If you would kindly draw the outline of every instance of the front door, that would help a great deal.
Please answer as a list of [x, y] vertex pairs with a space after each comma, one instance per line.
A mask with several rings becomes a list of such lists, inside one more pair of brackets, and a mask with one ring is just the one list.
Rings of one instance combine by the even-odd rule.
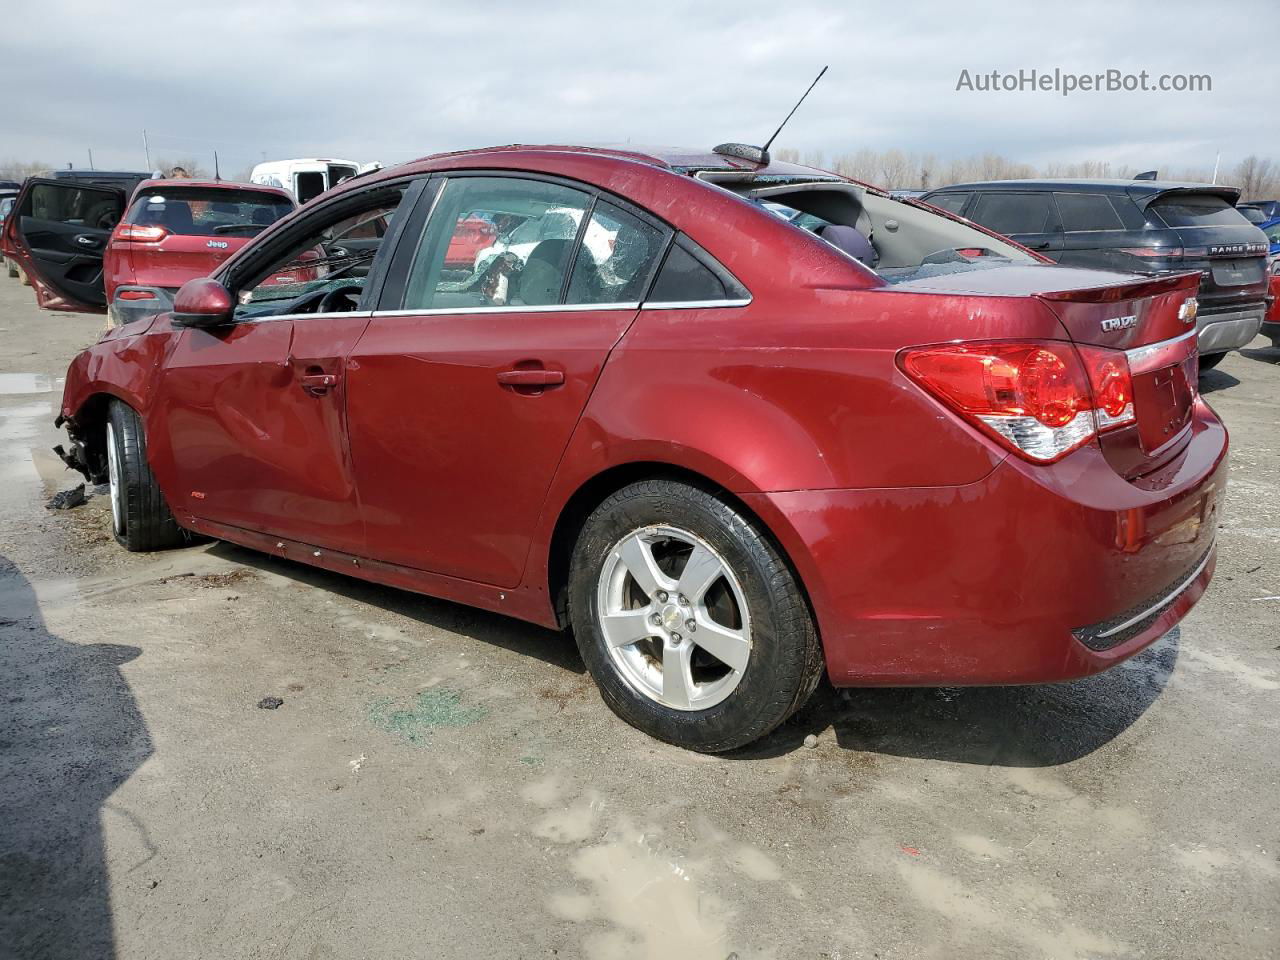
[[[478, 176], [448, 180], [419, 241], [400, 244], [413, 264], [398, 311], [376, 312], [348, 364], [348, 405], [352, 452], [371, 557], [488, 585], [515, 586], [521, 579], [533, 529], [561, 457], [609, 353], [636, 316], [642, 290], [670, 233], [665, 228], [596, 198], [586, 191], [544, 181]], [[450, 262], [448, 251], [477, 218], [496, 225], [500, 234], [474, 266]]]
[[106, 312], [103, 274], [103, 259], [112, 231], [124, 212], [125, 194], [118, 189], [64, 180], [33, 178], [27, 181], [5, 223], [5, 245], [29, 276], [40, 308], [61, 311]]
[[1063, 247], [1063, 230], [1051, 195], [1048, 191], [1032, 192], [1013, 192], [996, 191], [980, 193], [972, 203], [968, 217], [991, 230], [1004, 235], [1027, 248], [1054, 260], [1058, 258]]
[[370, 311], [362, 304], [369, 276], [353, 276], [352, 266], [373, 260], [376, 271], [380, 249], [322, 257], [318, 253], [336, 225], [367, 216], [392, 221], [402, 201], [405, 184], [382, 185], [319, 209], [279, 237], [276, 253], [245, 261], [242, 286], [234, 274], [227, 279], [241, 301], [236, 321], [221, 328], [184, 330], [165, 364], [157, 397], [147, 425], [149, 433], [162, 438], [158, 453], [171, 459], [161, 474], [174, 479], [166, 493], [174, 505], [206, 520], [353, 554], [363, 553], [365, 543], [348, 438], [349, 355], [368, 324]]
[[342, 551], [359, 553], [364, 543], [346, 437], [345, 408], [345, 357], [368, 321], [367, 313], [338, 316], [282, 318], [237, 323], [221, 329], [183, 331], [164, 369], [149, 429], [162, 435], [172, 460], [170, 497], [196, 517]]

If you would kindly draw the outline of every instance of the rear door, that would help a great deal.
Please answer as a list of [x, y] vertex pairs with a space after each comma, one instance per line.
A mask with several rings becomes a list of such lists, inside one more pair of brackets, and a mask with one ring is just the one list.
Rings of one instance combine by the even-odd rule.
[[73, 181], [33, 178], [27, 181], [4, 225], [5, 246], [30, 277], [40, 308], [62, 311], [105, 312], [106, 306], [103, 277], [103, 258], [111, 233], [123, 214], [126, 199], [123, 190]]
[[[534, 527], [557, 465], [609, 354], [635, 318], [645, 287], [671, 234], [665, 226], [576, 186], [515, 176], [467, 176], [448, 180], [418, 241], [400, 244], [387, 288], [403, 270], [403, 292], [374, 317], [349, 359], [347, 377], [349, 425], [353, 458], [371, 557], [405, 566], [496, 586], [516, 586], [522, 575]], [[461, 276], [448, 263], [448, 251], [472, 218], [484, 213], [529, 221], [558, 216], [568, 209], [579, 212], [576, 233], [568, 239], [544, 239], [527, 249], [502, 251]], [[592, 225], [611, 240], [595, 252], [582, 241]]]
[[1063, 248], [1062, 226], [1050, 193], [1046, 191], [986, 191], [978, 193], [967, 214], [968, 218], [1026, 247], [1057, 261]]

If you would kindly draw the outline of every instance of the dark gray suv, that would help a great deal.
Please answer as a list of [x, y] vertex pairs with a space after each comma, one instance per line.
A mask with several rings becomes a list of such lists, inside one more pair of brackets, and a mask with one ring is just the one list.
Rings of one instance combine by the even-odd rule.
[[1240, 191], [1228, 186], [1148, 180], [1021, 180], [960, 184], [934, 190], [921, 200], [974, 221], [1060, 263], [1138, 273], [1201, 271], [1198, 324], [1201, 367], [1212, 367], [1230, 350], [1246, 345], [1257, 335], [1265, 313], [1268, 281], [1266, 269], [1267, 240], [1264, 234], [1235, 208]]

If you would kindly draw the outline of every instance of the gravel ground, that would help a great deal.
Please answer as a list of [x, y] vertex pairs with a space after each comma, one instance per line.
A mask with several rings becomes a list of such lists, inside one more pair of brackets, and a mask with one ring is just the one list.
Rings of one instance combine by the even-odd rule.
[[829, 691], [764, 744], [725, 758], [691, 755], [650, 740], [617, 721], [600, 702], [571, 644], [557, 634], [466, 608], [360, 583], [222, 544], [130, 556], [112, 542], [105, 496], [63, 513], [44, 510], [47, 498], [77, 482], [48, 451], [66, 362], [99, 331], [101, 318], [38, 313], [29, 289], [0, 275], [0, 957], [36, 958], [651, 958], [1256, 958], [1280, 956], [1280, 354], [1260, 340], [1206, 375], [1201, 385], [1230, 427], [1235, 448], [1216, 581], [1181, 627], [1125, 666], [1084, 682], [1032, 688]]

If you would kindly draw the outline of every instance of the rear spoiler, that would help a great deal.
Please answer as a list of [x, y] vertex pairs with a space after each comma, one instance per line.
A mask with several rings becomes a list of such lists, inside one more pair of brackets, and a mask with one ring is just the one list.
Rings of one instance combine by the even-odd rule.
[[1232, 206], [1236, 206], [1241, 194], [1240, 188], [1223, 185], [1204, 184], [1163, 188], [1148, 193], [1139, 185], [1130, 188], [1130, 193], [1136, 203], [1144, 208], [1153, 202], [1170, 196], [1192, 194], [1208, 195], [1219, 197]]
[[1105, 303], [1156, 296], [1184, 289], [1189, 293], [1196, 293], [1201, 275], [1198, 270], [1142, 279], [1137, 281], [1124, 281], [1098, 287], [1041, 293], [1035, 295], [1041, 299], [1052, 301], [1068, 301], [1076, 303]]

